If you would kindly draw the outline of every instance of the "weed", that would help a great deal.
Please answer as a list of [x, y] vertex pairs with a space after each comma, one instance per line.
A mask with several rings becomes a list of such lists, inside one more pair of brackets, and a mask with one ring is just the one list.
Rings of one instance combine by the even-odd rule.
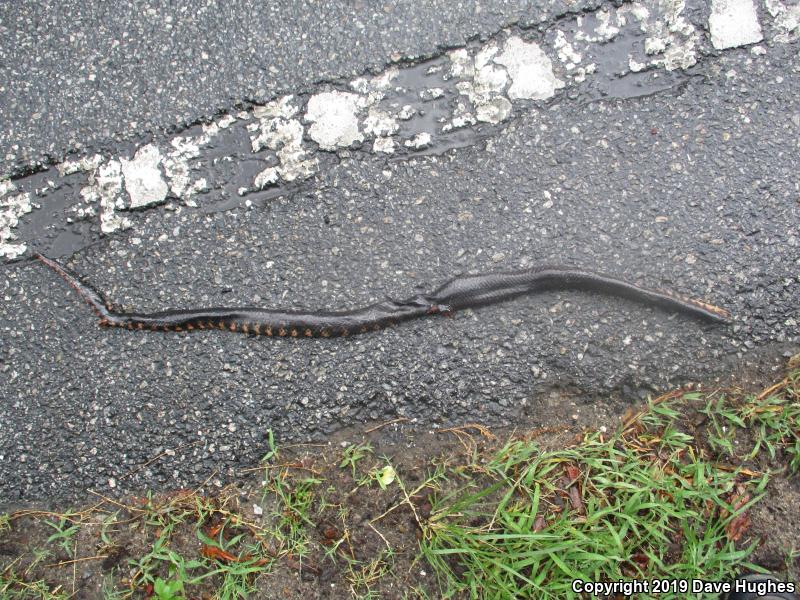
[[383, 464], [374, 466], [370, 471], [357, 482], [357, 487], [369, 486], [376, 482], [381, 490], [385, 490], [395, 481], [397, 474], [388, 457], [382, 455]]
[[278, 449], [274, 439], [274, 435], [272, 429], [269, 429], [267, 432], [269, 451], [262, 457], [261, 462], [264, 463], [268, 462], [273, 459], [277, 459], [278, 455]]
[[[665, 398], [653, 400], [649, 399], [647, 408], [642, 414], [638, 415], [638, 420], [651, 431], [662, 429], [672, 424], [680, 418], [680, 413], [676, 407], [678, 399], [667, 394]], [[685, 393], [679, 399], [686, 401], [696, 399], [699, 395], [691, 393]]]
[[71, 596], [60, 589], [61, 586], [51, 589], [49, 585], [43, 580], [27, 581], [21, 576], [12, 570], [7, 568], [0, 575], [0, 597], [4, 600], [67, 600]]
[[130, 596], [130, 592], [127, 590], [116, 589], [115, 572], [113, 569], [112, 572], [104, 576], [101, 586], [101, 592], [104, 600], [124, 600]]
[[[136, 585], [150, 583], [153, 587], [153, 592], [159, 600], [171, 600], [180, 598], [187, 587], [197, 585], [210, 577], [223, 576], [223, 585], [219, 590], [227, 590], [226, 594], [217, 596], [221, 598], [235, 598], [240, 596], [230, 595], [231, 587], [240, 592], [244, 587], [240, 581], [234, 587], [228, 579], [232, 573], [241, 576], [248, 565], [241, 563], [234, 565], [213, 564], [205, 558], [188, 560], [168, 546], [174, 525], [170, 524], [163, 529], [149, 552], [138, 560], [133, 560], [129, 563], [137, 569], [133, 580]], [[220, 547], [218, 542], [206, 536], [198, 528], [197, 535], [200, 540], [215, 547]], [[225, 548], [234, 546], [241, 538], [236, 538], [226, 543]], [[166, 571], [167, 578], [160, 576]]]
[[699, 411], [708, 417], [710, 425], [707, 429], [707, 441], [712, 450], [732, 458], [738, 457], [733, 444], [739, 438], [736, 434], [746, 429], [754, 439], [754, 444], [751, 450], [745, 454], [745, 458], [755, 458], [762, 450], [766, 451], [771, 460], [775, 460], [780, 449], [789, 457], [789, 469], [794, 472], [800, 472], [800, 369], [795, 369], [782, 381], [756, 396], [752, 395], [746, 397], [743, 402], [738, 403], [721, 395], [712, 395], [707, 398], [705, 406]]
[[73, 538], [80, 528], [79, 524], [73, 522], [71, 513], [60, 515], [59, 522], [45, 521], [46, 524], [57, 531], [47, 538], [47, 543], [52, 543], [57, 542], [62, 549], [70, 558], [74, 558], [74, 547]]
[[202, 520], [217, 508], [213, 505], [213, 501], [193, 492], [186, 490], [181, 490], [165, 501], [154, 501], [152, 492], [148, 492], [140, 512], [145, 525], [162, 528], [183, 523], [188, 519], [198, 519]]
[[339, 466], [341, 468], [351, 468], [353, 478], [356, 479], [356, 464], [367, 456], [372, 454], [373, 450], [370, 442], [360, 444], [347, 446], [342, 453], [343, 458]]
[[431, 597], [429, 595], [423, 588], [415, 586], [405, 592], [402, 597], [403, 600], [430, 600]]
[[222, 580], [215, 597], [221, 600], [237, 600], [241, 598], [247, 598], [257, 590], [253, 584], [254, 575], [264, 571], [264, 567], [259, 565], [256, 559], [248, 561], [229, 564], [221, 570]]
[[386, 490], [388, 486], [396, 480], [397, 474], [393, 466], [389, 464], [387, 458], [387, 464], [381, 468], [374, 471], [373, 476], [382, 490]]
[[45, 549], [36, 548], [32, 550], [33, 559], [30, 562], [26, 568], [24, 575], [26, 576], [36, 568], [40, 564], [46, 561], [51, 558], [52, 554], [51, 552]]
[[153, 596], [159, 600], [178, 600], [182, 597], [182, 593], [184, 588], [182, 580], [177, 580], [165, 581], [159, 577], [155, 579], [153, 586]]

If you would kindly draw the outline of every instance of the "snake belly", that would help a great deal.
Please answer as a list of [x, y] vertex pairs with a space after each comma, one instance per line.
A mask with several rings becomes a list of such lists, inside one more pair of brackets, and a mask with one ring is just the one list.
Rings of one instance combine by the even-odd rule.
[[146, 313], [115, 311], [98, 290], [83, 281], [78, 274], [57, 261], [39, 254], [33, 254], [35, 258], [60, 275], [89, 305], [98, 318], [101, 326], [160, 331], [185, 331], [215, 329], [258, 335], [285, 337], [339, 337], [376, 331], [408, 320], [436, 314], [448, 314], [469, 308], [475, 308], [545, 291], [572, 289], [613, 295], [684, 314], [710, 322], [728, 322], [731, 317], [727, 311], [712, 304], [678, 295], [667, 291], [648, 289], [608, 275], [573, 267], [546, 266], [516, 271], [491, 273], [453, 278], [429, 294], [418, 294], [404, 300], [388, 300], [357, 309], [337, 311], [292, 311], [253, 307], [220, 307], [170, 310]]

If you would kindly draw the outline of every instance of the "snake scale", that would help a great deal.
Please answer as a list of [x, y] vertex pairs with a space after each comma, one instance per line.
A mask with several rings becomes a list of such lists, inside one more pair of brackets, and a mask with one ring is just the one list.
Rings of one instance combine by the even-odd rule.
[[255, 335], [286, 337], [338, 337], [375, 331], [408, 320], [435, 314], [449, 314], [460, 310], [488, 305], [543, 291], [572, 289], [603, 293], [626, 298], [693, 316], [711, 322], [728, 322], [731, 316], [726, 310], [705, 302], [676, 295], [670, 292], [647, 289], [607, 275], [572, 267], [546, 266], [517, 271], [455, 277], [429, 294], [418, 294], [404, 300], [388, 300], [354, 310], [305, 312], [248, 307], [222, 307], [170, 310], [150, 313], [122, 312], [114, 310], [99, 292], [81, 280], [80, 276], [59, 262], [39, 254], [33, 254], [37, 259], [57, 273], [89, 304], [103, 326], [142, 330], [175, 331], [218, 329]]

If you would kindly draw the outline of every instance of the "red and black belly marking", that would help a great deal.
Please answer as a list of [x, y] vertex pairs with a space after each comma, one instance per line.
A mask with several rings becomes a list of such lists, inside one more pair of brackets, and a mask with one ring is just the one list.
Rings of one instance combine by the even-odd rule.
[[427, 295], [420, 294], [402, 301], [388, 300], [355, 310], [309, 312], [276, 310], [253, 307], [233, 308], [223, 307], [173, 310], [145, 313], [115, 311], [100, 293], [87, 284], [74, 272], [55, 260], [36, 254], [36, 258], [58, 274], [89, 304], [102, 326], [159, 331], [187, 331], [217, 329], [254, 335], [300, 338], [331, 338], [371, 332], [412, 319], [498, 303], [522, 296], [549, 290], [573, 289], [612, 295], [679, 312], [707, 321], [722, 323], [730, 321], [731, 315], [724, 309], [706, 302], [680, 296], [671, 292], [644, 288], [617, 278], [573, 267], [549, 266], [516, 271], [454, 278]]

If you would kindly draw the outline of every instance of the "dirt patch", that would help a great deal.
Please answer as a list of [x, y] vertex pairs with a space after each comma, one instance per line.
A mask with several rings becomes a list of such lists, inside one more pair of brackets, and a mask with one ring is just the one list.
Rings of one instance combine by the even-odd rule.
[[[796, 582], [800, 576], [800, 477], [800, 369], [770, 385], [700, 389], [695, 385], [668, 393], [647, 404], [618, 403], [614, 409], [581, 404], [565, 393], [541, 401], [560, 408], [561, 420], [547, 426], [488, 431], [479, 424], [427, 431], [403, 419], [342, 431], [325, 444], [271, 445], [261, 465], [240, 473], [240, 483], [221, 489], [178, 490], [155, 495], [117, 499], [92, 496], [76, 506], [24, 507], [0, 517], [0, 597], [19, 598], [239, 598], [433, 598], [442, 595], [443, 573], [421, 555], [420, 544], [443, 513], [436, 510], [454, 493], [465, 495], [493, 482], [483, 465], [495, 461], [511, 439], [539, 455], [584, 447], [590, 438], [594, 444], [617, 438], [620, 448], [633, 448], [665, 473], [670, 471], [668, 434], [691, 455], [696, 455], [722, 474], [737, 472], [720, 494], [738, 514], [724, 523], [723, 539], [741, 550], [754, 550], [740, 565], [754, 564]], [[588, 471], [578, 462], [567, 464], [541, 501], [550, 505], [551, 514], [534, 510], [528, 531], [543, 531], [555, 522], [553, 515], [572, 515], [580, 524], [592, 511], [591, 480], [575, 485]], [[644, 552], [630, 555], [630, 574], [654, 564]], [[444, 556], [451, 577], [463, 576], [466, 567], [453, 556]], [[679, 560], [682, 540], [672, 537], [669, 558]], [[482, 532], [492, 525], [477, 517], [465, 526]], [[524, 498], [512, 490], [505, 502], [523, 503]], [[756, 487], [767, 473], [769, 482], [763, 490]], [[463, 589], [452, 597], [470, 597]]]

